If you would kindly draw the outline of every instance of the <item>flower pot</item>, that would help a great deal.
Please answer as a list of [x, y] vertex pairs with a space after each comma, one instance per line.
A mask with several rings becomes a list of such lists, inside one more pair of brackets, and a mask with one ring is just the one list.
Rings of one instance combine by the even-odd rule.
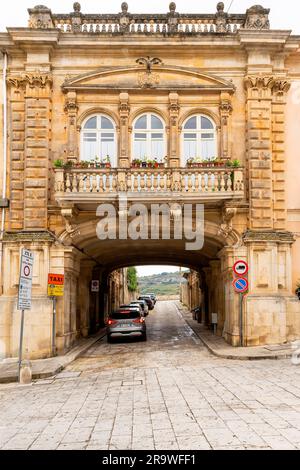
[[147, 162], [142, 162], [142, 168], [146, 168], [147, 166]]

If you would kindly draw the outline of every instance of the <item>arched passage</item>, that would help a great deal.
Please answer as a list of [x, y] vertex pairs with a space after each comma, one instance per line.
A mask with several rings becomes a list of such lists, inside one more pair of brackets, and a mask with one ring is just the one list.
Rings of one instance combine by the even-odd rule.
[[[141, 265], [169, 265], [187, 267], [199, 274], [199, 282], [204, 300], [204, 311], [206, 324], [210, 322], [212, 312], [219, 314], [218, 333], [230, 336], [239, 335], [237, 321], [238, 307], [230, 294], [229, 285], [232, 281], [232, 272], [229, 268], [230, 264], [229, 258], [234, 246], [238, 245], [239, 237], [235, 231], [230, 232], [227, 237], [220, 230], [220, 226], [211, 221], [206, 221], [204, 228], [204, 244], [202, 250], [192, 251], [186, 250], [186, 240], [150, 240], [118, 240], [98, 240], [96, 233], [97, 220], [91, 220], [77, 226], [71, 239], [68, 232], [63, 232], [60, 237], [60, 241], [73, 247], [74, 251], [73, 257], [79, 259], [78, 285], [77, 302], [80, 306], [80, 325], [77, 334], [87, 335], [96, 331], [99, 326], [103, 326], [105, 317], [110, 309], [117, 307], [116, 299], [121, 298], [122, 287], [127, 280], [117, 280], [111, 278], [113, 272], [125, 267]], [[99, 292], [91, 292], [90, 285], [92, 280], [98, 280], [100, 287]]]

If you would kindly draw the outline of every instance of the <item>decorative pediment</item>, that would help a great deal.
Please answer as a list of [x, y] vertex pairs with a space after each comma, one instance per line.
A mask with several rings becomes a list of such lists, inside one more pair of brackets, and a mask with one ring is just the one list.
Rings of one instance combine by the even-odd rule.
[[62, 87], [64, 91], [75, 90], [112, 89], [123, 90], [141, 89], [176, 90], [203, 90], [220, 92], [225, 91], [232, 93], [235, 89], [233, 83], [213, 75], [210, 75], [197, 71], [197, 69], [160, 65], [153, 65], [150, 70], [138, 66], [128, 67], [101, 68], [85, 74], [67, 78]]

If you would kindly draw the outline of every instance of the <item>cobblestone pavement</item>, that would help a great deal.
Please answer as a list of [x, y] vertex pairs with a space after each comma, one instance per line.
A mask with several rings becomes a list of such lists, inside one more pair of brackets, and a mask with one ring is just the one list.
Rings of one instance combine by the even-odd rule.
[[289, 360], [240, 362], [216, 358], [208, 352], [182, 318], [174, 302], [160, 302], [147, 320], [149, 338], [147, 343], [137, 341], [109, 344], [103, 339], [53, 379], [36, 381], [32, 386], [0, 385], [0, 449], [159, 449], [300, 449], [300, 366], [293, 366]]

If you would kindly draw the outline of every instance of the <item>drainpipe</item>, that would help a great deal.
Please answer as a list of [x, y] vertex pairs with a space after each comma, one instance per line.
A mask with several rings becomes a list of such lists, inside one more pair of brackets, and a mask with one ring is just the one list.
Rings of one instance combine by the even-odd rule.
[[[7, 171], [7, 87], [6, 83], [7, 71], [7, 65], [8, 57], [6, 52], [4, 50], [3, 55], [3, 88], [2, 92], [3, 98], [3, 181], [2, 196], [3, 202], [6, 198]], [[3, 258], [3, 240], [5, 225], [5, 207], [3, 207], [2, 210], [0, 237], [0, 294], [2, 293], [3, 285], [3, 268], [2, 264]]]

